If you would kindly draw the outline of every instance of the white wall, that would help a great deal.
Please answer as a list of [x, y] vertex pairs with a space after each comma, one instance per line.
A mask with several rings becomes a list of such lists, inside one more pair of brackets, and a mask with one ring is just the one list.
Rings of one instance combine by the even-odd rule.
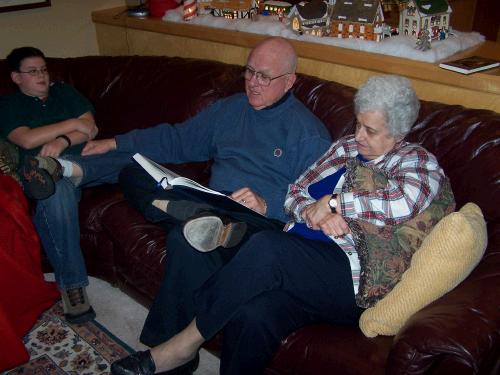
[[51, 7], [41, 8], [0, 13], [0, 59], [4, 59], [12, 49], [21, 46], [33, 46], [41, 49], [46, 56], [59, 57], [72, 57], [99, 54], [96, 38], [95, 28], [91, 18], [91, 12], [94, 10], [110, 8], [125, 5], [125, 0], [51, 0]]

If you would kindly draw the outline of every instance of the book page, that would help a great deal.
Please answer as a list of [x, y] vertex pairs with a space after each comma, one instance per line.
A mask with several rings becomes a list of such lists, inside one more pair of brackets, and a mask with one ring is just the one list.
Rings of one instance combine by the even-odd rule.
[[225, 195], [217, 191], [213, 190], [198, 183], [197, 182], [185, 177], [179, 176], [180, 177], [175, 177], [174, 179], [167, 181], [173, 186], [183, 186], [188, 187], [202, 191], [212, 194], [218, 195], [225, 196]]
[[188, 178], [179, 175], [167, 168], [136, 152], [132, 158], [147, 171], [162, 188], [167, 189], [171, 189], [175, 186], [180, 189], [184, 188], [191, 189], [191, 193], [200, 196], [205, 201], [215, 207], [220, 207], [227, 210], [232, 210], [250, 213], [257, 216], [265, 217], [265, 216], [247, 207], [241, 203], [234, 200], [230, 197], [217, 191], [213, 190], [198, 183]]
[[133, 157], [164, 189], [168, 189], [174, 186], [183, 186], [206, 192], [212, 194], [225, 196], [225, 195], [202, 185], [188, 178], [179, 175], [167, 168], [140, 154], [136, 153]]

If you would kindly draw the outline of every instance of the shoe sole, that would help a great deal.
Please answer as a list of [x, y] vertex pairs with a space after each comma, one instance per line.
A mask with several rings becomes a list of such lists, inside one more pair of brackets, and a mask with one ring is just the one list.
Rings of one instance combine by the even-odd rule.
[[55, 184], [53, 178], [46, 170], [39, 168], [37, 159], [31, 157], [27, 157], [21, 172], [21, 178], [25, 194], [30, 198], [37, 200], [42, 200], [47, 198], [54, 194], [55, 190]]
[[210, 252], [220, 246], [227, 248], [236, 246], [242, 239], [246, 231], [247, 227], [246, 223], [242, 222], [223, 224], [222, 220], [216, 216], [207, 216], [190, 220], [184, 225], [183, 234], [188, 243], [194, 248], [201, 252]]

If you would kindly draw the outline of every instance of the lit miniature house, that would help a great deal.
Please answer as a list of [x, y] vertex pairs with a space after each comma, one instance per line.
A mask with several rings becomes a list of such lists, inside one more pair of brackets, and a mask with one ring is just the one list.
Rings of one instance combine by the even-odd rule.
[[331, 25], [331, 36], [341, 38], [356, 38], [374, 41], [379, 41], [383, 39], [385, 26], [381, 0], [338, 0], [334, 6]]
[[212, 13], [212, 9], [211, 6], [212, 0], [197, 0], [198, 14], [199, 15], [205, 15], [210, 14]]
[[288, 15], [291, 8], [292, 8], [292, 4], [288, 2], [283, 1], [271, 0], [267, 0], [259, 3], [259, 13], [263, 15], [270, 16], [274, 16], [283, 17]]
[[417, 38], [423, 30], [428, 29], [432, 40], [443, 39], [447, 38], [449, 33], [450, 16], [452, 11], [447, 0], [409, 0], [404, 8], [400, 13], [400, 18], [399, 27], [400, 35], [406, 35], [412, 37]]
[[319, 36], [328, 36], [330, 33], [330, 23], [333, 6], [332, 0], [328, 1], [322, 0], [313, 0], [310, 2], [301, 2], [295, 5], [290, 11], [288, 16], [292, 29], [299, 34], [307, 34]]
[[205, 7], [211, 8], [214, 16], [218, 16], [223, 17], [230, 19], [234, 19], [251, 18], [257, 13], [257, 5], [255, 0], [213, 0], [208, 4], [206, 2]]

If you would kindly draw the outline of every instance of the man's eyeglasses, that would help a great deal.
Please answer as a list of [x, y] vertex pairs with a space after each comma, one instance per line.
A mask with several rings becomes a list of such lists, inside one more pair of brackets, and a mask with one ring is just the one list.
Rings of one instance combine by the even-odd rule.
[[270, 77], [267, 75], [257, 71], [251, 67], [246, 65], [244, 73], [244, 77], [247, 81], [251, 80], [254, 75], [259, 85], [264, 86], [269, 86], [273, 80], [277, 79], [291, 73], [286, 73], [279, 75], [275, 77]]
[[36, 76], [39, 74], [43, 75], [48, 74], [48, 70], [47, 67], [41, 67], [43, 68], [35, 69], [31, 69], [27, 71], [20, 71], [19, 69], [18, 73], [27, 74], [28, 74], [31, 76]]

